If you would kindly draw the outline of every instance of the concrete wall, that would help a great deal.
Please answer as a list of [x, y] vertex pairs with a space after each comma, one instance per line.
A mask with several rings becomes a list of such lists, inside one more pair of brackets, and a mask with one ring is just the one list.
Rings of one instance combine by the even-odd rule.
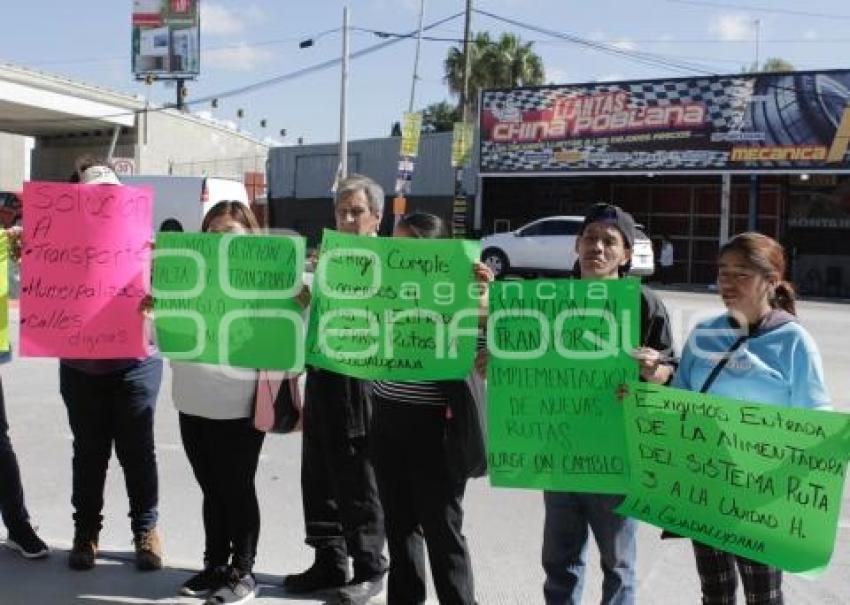
[[170, 174], [189, 176], [208, 176], [227, 177], [242, 180], [245, 172], [265, 172], [268, 146], [259, 142], [254, 138], [197, 117], [172, 111], [163, 112], [159, 111], [140, 115], [137, 122], [138, 152], [136, 163], [139, 173], [148, 174]]
[[0, 133], [0, 191], [20, 191], [26, 176], [27, 163], [26, 158], [26, 138], [22, 136], [4, 133]]
[[[247, 135], [197, 117], [170, 110], [139, 113], [136, 128], [122, 133], [115, 150], [114, 157], [135, 159], [136, 174], [194, 176], [217, 176], [242, 180], [245, 172], [265, 172], [268, 146]], [[107, 156], [113, 133], [107, 129], [100, 131], [71, 133], [37, 139], [32, 162], [32, 178], [43, 180], [65, 180], [73, 171], [76, 159], [82, 155]]]
[[[111, 134], [107, 132], [98, 133], [79, 133], [47, 138], [43, 137], [36, 139], [36, 144], [32, 156], [32, 180], [51, 180], [66, 181], [74, 170], [76, 158], [85, 155], [91, 155], [95, 157], [106, 157], [111, 141]], [[132, 134], [120, 136], [114, 157], [135, 157], [135, 140]]]

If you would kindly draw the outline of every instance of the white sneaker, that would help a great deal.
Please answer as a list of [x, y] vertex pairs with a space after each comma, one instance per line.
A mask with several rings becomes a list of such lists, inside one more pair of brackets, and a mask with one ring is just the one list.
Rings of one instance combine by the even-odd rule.
[[259, 593], [256, 581], [252, 574], [245, 574], [240, 576], [238, 572], [231, 569], [225, 584], [210, 595], [205, 602], [205, 605], [236, 605], [248, 602], [254, 598]]

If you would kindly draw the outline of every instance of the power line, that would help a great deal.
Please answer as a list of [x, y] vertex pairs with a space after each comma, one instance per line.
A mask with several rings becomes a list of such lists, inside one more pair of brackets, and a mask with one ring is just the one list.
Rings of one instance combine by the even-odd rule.
[[518, 27], [568, 41], [577, 45], [624, 58], [633, 61], [656, 67], [660, 67], [679, 72], [691, 74], [695, 72], [706, 75], [716, 75], [716, 71], [708, 70], [698, 64], [691, 64], [653, 53], [623, 49], [614, 45], [583, 38], [575, 34], [551, 30], [509, 18], [496, 15], [487, 11], [476, 9], [475, 12]]
[[[633, 38], [629, 36], [621, 36], [622, 40], [638, 44], [752, 44], [755, 39], [724, 40], [713, 38]], [[120, 62], [127, 62], [127, 55], [107, 57], [87, 57], [72, 59], [53, 59], [26, 61], [29, 65], [40, 66], [86, 64], [94, 64]], [[203, 47], [202, 52], [236, 49], [248, 49], [289, 43], [306, 39], [302, 36], [272, 39], [256, 42]], [[837, 44], [850, 42], [850, 38], [771, 38], [760, 40], [765, 44]], [[411, 38], [412, 35], [360, 27], [351, 27], [352, 31], [365, 34], [371, 34], [381, 38]], [[423, 41], [434, 42], [463, 43], [462, 37], [456, 36], [441, 37], [437, 36], [422, 36]], [[542, 45], [571, 45], [575, 42], [563, 43], [548, 39], [528, 39], [524, 41]], [[313, 40], [320, 35], [339, 31], [340, 27], [312, 36]], [[21, 64], [23, 60], [12, 60]]]
[[811, 12], [791, 9], [769, 8], [760, 6], [715, 2], [700, 0], [666, 0], [671, 3], [720, 8], [747, 10], [762, 12], [783, 14], [816, 18], [837, 19], [846, 19], [850, 20], [850, 15], [842, 14]]
[[[267, 79], [217, 94], [204, 97], [185, 103], [189, 105], [207, 102], [214, 98], [225, 98], [242, 94], [270, 86], [337, 65], [341, 62], [341, 58], [334, 58], [310, 67]], [[403, 37], [392, 39], [355, 52], [350, 55], [352, 59], [367, 55], [395, 44], [414, 35], [415, 31]], [[424, 27], [423, 30], [427, 30], [462, 16], [464, 12], [458, 12], [448, 17], [438, 20]]]
[[[335, 58], [291, 72], [256, 82], [248, 85], [184, 102], [184, 106], [190, 106], [207, 103], [213, 99], [223, 99], [247, 93], [317, 72], [335, 66], [341, 62], [341, 58]], [[93, 119], [105, 119], [132, 116], [147, 112], [157, 112], [175, 108], [172, 104], [159, 107], [124, 111], [117, 113], [75, 118], [61, 118], [34, 120], [18, 120], [12, 119], [0, 120], [0, 124], [29, 123], [42, 124], [79, 121]], [[376, 52], [410, 37], [416, 32], [367, 47], [351, 54], [349, 58], [354, 59]], [[465, 12], [460, 12], [436, 21], [422, 28], [428, 30], [460, 17]]]
[[[300, 37], [291, 37], [279, 38], [250, 43], [242, 43], [203, 47], [200, 52], [250, 48], [256, 48], [294, 42], [304, 39], [304, 35]], [[73, 64], [120, 62], [127, 61], [127, 55], [122, 56], [102, 57], [93, 57], [73, 59], [53, 59], [32, 61], [28, 61], [29, 64], [39, 66]], [[338, 32], [341, 28], [337, 27], [311, 36], [314, 39], [331, 33]]]
[[[724, 45], [735, 44], [746, 44], [751, 45], [755, 42], [755, 38], [749, 39], [724, 40], [716, 38], [667, 38], [663, 37], [649, 38], [635, 38], [625, 35], [613, 39], [612, 44], [619, 42], [628, 42], [638, 44], [720, 44]], [[850, 38], [761, 38], [761, 43], [766, 44], [834, 44], [850, 42]], [[363, 33], [371, 33], [381, 38], [402, 37], [410, 37], [410, 35], [365, 28], [351, 28]], [[523, 42], [531, 42], [535, 44], [563, 46], [574, 44], [573, 42], [561, 42], [549, 39], [524, 38]], [[422, 41], [463, 43], [463, 38], [458, 36], [450, 37], [422, 36]], [[596, 40], [601, 43], [605, 43], [605, 40]]]

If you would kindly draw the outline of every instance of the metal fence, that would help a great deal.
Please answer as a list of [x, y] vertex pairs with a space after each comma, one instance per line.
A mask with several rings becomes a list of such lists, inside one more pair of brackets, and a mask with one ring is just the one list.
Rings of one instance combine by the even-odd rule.
[[207, 160], [195, 160], [187, 162], [171, 162], [169, 168], [169, 174], [176, 176], [206, 176], [228, 178], [242, 181], [246, 172], [266, 172], [267, 160], [268, 155], [257, 155], [229, 158], [219, 158]]

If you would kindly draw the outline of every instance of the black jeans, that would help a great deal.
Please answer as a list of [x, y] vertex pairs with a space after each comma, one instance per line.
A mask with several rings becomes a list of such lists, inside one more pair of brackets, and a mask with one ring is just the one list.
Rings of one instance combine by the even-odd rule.
[[462, 532], [463, 510], [461, 505], [466, 483], [451, 479], [445, 454], [444, 444], [446, 420], [446, 407], [397, 403], [376, 397], [374, 431], [375, 465], [384, 513], [390, 557], [387, 601], [394, 605], [417, 605], [426, 601], [426, 577], [423, 541], [427, 544], [431, 571], [439, 602], [445, 605], [471, 605], [475, 602], [471, 562], [466, 540]]
[[124, 370], [102, 375], [89, 374], [60, 363], [60, 390], [66, 406], [73, 437], [73, 473], [72, 504], [75, 510], [74, 519], [77, 529], [88, 532], [98, 532], [102, 525], [103, 494], [108, 464], [114, 443], [117, 456], [123, 469], [130, 507], [131, 530], [134, 534], [154, 528], [158, 517], [158, 481], [153, 428], [155, 407], [162, 376], [162, 359], [150, 357]]
[[208, 566], [218, 567], [229, 563], [243, 572], [251, 572], [255, 561], [260, 528], [260, 514], [255, 485], [255, 476], [265, 433], [255, 430], [249, 417], [225, 420], [211, 419], [180, 413], [179, 420], [183, 446], [203, 494], [203, 515], [205, 534], [205, 561]]
[[29, 521], [29, 516], [25, 507], [23, 491], [17, 459], [8, 435], [9, 428], [6, 413], [2, 385], [0, 381], [0, 511], [4, 523], [10, 532], [16, 530]]
[[388, 563], [382, 553], [385, 540], [383, 516], [369, 450], [369, 409], [356, 380], [327, 371], [309, 370], [306, 381], [306, 396], [303, 425], [301, 481], [307, 544], [314, 548], [334, 551], [340, 561], [352, 556], [355, 578], [370, 578], [383, 573]]

